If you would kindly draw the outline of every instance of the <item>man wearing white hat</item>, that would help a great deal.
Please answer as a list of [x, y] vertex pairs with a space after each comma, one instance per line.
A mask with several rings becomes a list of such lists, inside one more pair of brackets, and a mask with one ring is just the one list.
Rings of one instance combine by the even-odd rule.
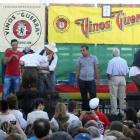
[[92, 110], [91, 113], [86, 115], [83, 119], [87, 118], [91, 118], [93, 120], [97, 121], [99, 119], [102, 123], [103, 121], [103, 125], [105, 129], [107, 128], [110, 123], [110, 122], [106, 116], [106, 115], [100, 112], [99, 111], [99, 98], [94, 98], [90, 100], [89, 103], [90, 109], [95, 111], [95, 114], [93, 117], [93, 113], [94, 113]]
[[[41, 91], [54, 91], [54, 72], [56, 68], [58, 58], [56, 54], [57, 50], [58, 51], [56, 47], [56, 44], [52, 42], [48, 42], [50, 43], [47, 45], [45, 45], [45, 49], [37, 51], [36, 53], [37, 53], [43, 56], [48, 57], [51, 53], [52, 57], [51, 60], [47, 63], [40, 63], [40, 67], [38, 67], [38, 90]], [[46, 85], [46, 90], [45, 88]]]

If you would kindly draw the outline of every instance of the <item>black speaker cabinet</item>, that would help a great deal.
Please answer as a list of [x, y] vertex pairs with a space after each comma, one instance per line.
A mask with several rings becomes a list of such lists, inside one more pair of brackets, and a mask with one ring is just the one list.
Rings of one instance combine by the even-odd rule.
[[44, 112], [45, 110], [48, 114], [50, 120], [53, 117], [56, 105], [59, 98], [59, 92], [48, 92], [32, 91], [20, 91], [16, 93], [18, 100], [18, 108], [23, 110], [25, 114], [26, 118], [27, 116], [27, 114], [32, 111], [33, 111], [33, 103], [36, 98], [43, 98], [45, 101], [45, 107]]
[[138, 112], [140, 109], [140, 92], [126, 92], [126, 99], [128, 106], [128, 107], [132, 107], [133, 108]]

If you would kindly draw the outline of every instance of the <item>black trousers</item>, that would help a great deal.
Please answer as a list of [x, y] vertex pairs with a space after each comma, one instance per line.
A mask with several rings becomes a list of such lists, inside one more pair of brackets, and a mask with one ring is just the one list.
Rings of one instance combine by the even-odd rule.
[[84, 81], [79, 79], [79, 84], [82, 100], [82, 110], [86, 110], [86, 111], [90, 110], [88, 96], [87, 98], [87, 94], [89, 91], [90, 99], [97, 97], [96, 96], [96, 87], [94, 79], [93, 81]]

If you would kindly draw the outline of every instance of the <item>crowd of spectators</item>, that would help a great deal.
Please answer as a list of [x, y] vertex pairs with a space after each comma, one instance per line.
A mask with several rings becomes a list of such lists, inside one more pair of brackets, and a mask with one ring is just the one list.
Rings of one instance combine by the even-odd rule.
[[[120, 102], [120, 114], [124, 117], [119, 121], [113, 120], [115, 121], [110, 122], [107, 116], [103, 113], [99, 111], [99, 100], [96, 96], [95, 83], [94, 79], [96, 74], [97, 81], [97, 85], [100, 85], [99, 78], [98, 64], [98, 60], [96, 56], [90, 55], [88, 46], [82, 46], [81, 49], [82, 57], [77, 58], [76, 70], [76, 74], [74, 86], [77, 88], [77, 80], [79, 76], [79, 84], [80, 90], [82, 97], [82, 110], [79, 115], [80, 116], [76, 115], [78, 104], [76, 101], [70, 101], [67, 107], [64, 103], [57, 103], [55, 109], [54, 116], [50, 119], [48, 113], [44, 111], [45, 105], [44, 99], [40, 98], [35, 99], [33, 103], [33, 110], [27, 114], [27, 119], [24, 118], [24, 116], [18, 107], [18, 100], [15, 94], [19, 89], [20, 79], [21, 74], [22, 76], [22, 84], [23, 90], [29, 90], [50, 91], [54, 92], [54, 80], [53, 76], [57, 66], [57, 61], [58, 59], [56, 53], [58, 50], [55, 43], [51, 42], [47, 45], [45, 45], [46, 48], [42, 50], [39, 50], [35, 53], [27, 46], [23, 52], [18, 51], [18, 41], [14, 38], [11, 42], [11, 48], [6, 50], [4, 56], [1, 61], [2, 65], [3, 91], [2, 99], [4, 99], [0, 101], [0, 140], [70, 140], [132, 140], [140, 140], [140, 127], [139, 118], [140, 112], [138, 113], [131, 107], [127, 108], [124, 99], [126, 83], [126, 76], [129, 71], [126, 61], [120, 57], [120, 51], [116, 47], [113, 51], [113, 58], [109, 61], [108, 65], [107, 74], [109, 82], [110, 95], [111, 107], [112, 115], [118, 115], [116, 93], [120, 93], [118, 95]], [[140, 50], [138, 50], [134, 56], [134, 60], [129, 76], [135, 83], [139, 90], [139, 80], [140, 72], [138, 68], [136, 73], [136, 67], [140, 68], [139, 64], [140, 56]], [[89, 102], [87, 96], [87, 91], [89, 91], [90, 96], [91, 100]], [[21, 66], [21, 70], [20, 72], [19, 63]], [[88, 76], [84, 76], [86, 72]]]
[[27, 120], [24, 119], [23, 115], [18, 108], [18, 101], [16, 96], [11, 94], [4, 100], [0, 100], [0, 107], [1, 111], [0, 116], [0, 140], [57, 140], [112, 140], [140, 140], [140, 126], [139, 119], [136, 112], [133, 108], [128, 108], [124, 110], [124, 117], [119, 121], [114, 121], [110, 122], [105, 114], [99, 112], [99, 99], [97, 98], [90, 100], [89, 105], [92, 111], [82, 111], [80, 116], [75, 115], [79, 104], [75, 101], [70, 101], [67, 108], [64, 103], [59, 103], [56, 105], [55, 112], [53, 118], [49, 118], [47, 112], [43, 111], [45, 107], [45, 103], [44, 99], [40, 98], [35, 99], [33, 106], [33, 111], [27, 114]]

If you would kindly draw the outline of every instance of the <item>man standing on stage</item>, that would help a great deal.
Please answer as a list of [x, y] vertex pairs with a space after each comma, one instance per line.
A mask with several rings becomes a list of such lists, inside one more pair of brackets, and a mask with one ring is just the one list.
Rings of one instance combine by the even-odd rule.
[[139, 91], [140, 91], [140, 48], [134, 55], [134, 60], [131, 68], [129, 74], [130, 78], [134, 81]]
[[44, 56], [48, 57], [51, 53], [52, 57], [51, 60], [47, 63], [40, 63], [40, 67], [38, 67], [38, 90], [41, 91], [52, 91], [50, 92], [54, 91], [54, 71], [56, 70], [57, 62], [58, 58], [56, 54], [57, 51], [56, 44], [52, 42], [51, 42], [47, 45], [45, 45], [46, 49], [40, 50], [35, 53], [37, 53]]
[[76, 67], [75, 80], [74, 86], [77, 87], [77, 80], [79, 76], [79, 84], [82, 100], [82, 110], [84, 110], [88, 111], [90, 109], [89, 106], [89, 102], [87, 96], [87, 91], [88, 89], [89, 93], [91, 99], [96, 97], [96, 87], [94, 78], [96, 74], [97, 81], [97, 85], [100, 85], [99, 79], [98, 64], [98, 60], [96, 56], [92, 55], [89, 54], [89, 50], [88, 46], [85, 46], [85, 45], [81, 47], [81, 50], [82, 56], [77, 59]]
[[124, 100], [125, 96], [126, 80], [127, 73], [129, 72], [128, 66], [126, 60], [124, 60], [124, 59], [120, 57], [120, 50], [118, 48], [114, 48], [116, 49], [113, 49], [113, 55], [114, 57], [109, 61], [108, 65], [107, 72], [106, 72], [108, 77], [109, 83], [108, 81], [109, 85], [110, 94], [111, 108], [111, 112], [113, 115], [117, 115], [120, 113], [117, 110], [117, 95], [118, 95], [120, 107], [120, 111], [121, 115], [124, 115], [124, 111], [123, 111], [126, 107], [125, 101]]
[[16, 39], [12, 39], [14, 40], [11, 40], [11, 45], [12, 49], [8, 50], [5, 54], [4, 59], [4, 64], [6, 64], [7, 65], [6, 70], [5, 78], [4, 79], [3, 92], [2, 99], [5, 99], [8, 95], [10, 90], [11, 84], [12, 86], [12, 92], [14, 95], [16, 91], [17, 92], [19, 90], [20, 80], [20, 74], [19, 61], [22, 56], [23, 56], [22, 52], [21, 52], [17, 50], [18, 46], [18, 41]]
[[35, 91], [37, 90], [38, 82], [38, 72], [37, 68], [40, 64], [41, 63], [49, 63], [49, 61], [52, 57], [52, 55], [50, 55], [47, 57], [42, 56], [36, 53], [32, 53], [34, 54], [29, 54], [25, 55], [20, 58], [20, 65], [21, 65], [23, 69], [24, 66], [24, 69], [22, 75], [22, 84], [23, 90], [29, 90], [29, 84], [30, 86], [30, 90], [34, 90]]

